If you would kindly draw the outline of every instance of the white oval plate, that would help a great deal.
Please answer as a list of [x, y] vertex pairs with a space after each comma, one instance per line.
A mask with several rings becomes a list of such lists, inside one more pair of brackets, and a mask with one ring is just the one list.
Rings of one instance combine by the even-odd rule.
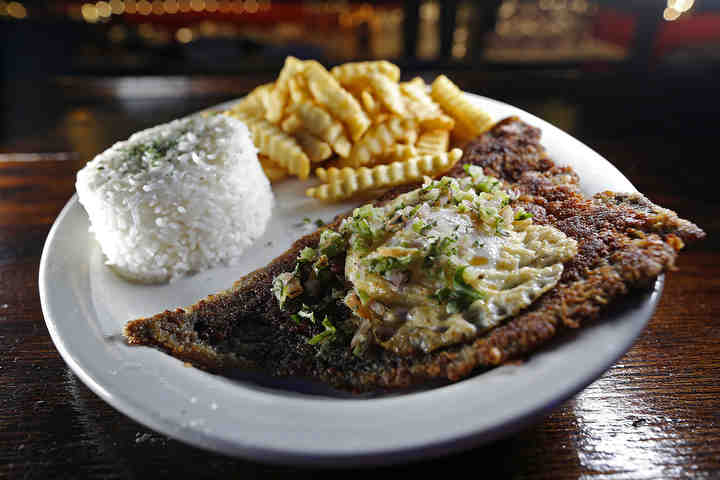
[[[275, 186], [277, 205], [266, 235], [233, 268], [218, 268], [163, 286], [140, 286], [123, 281], [105, 267], [98, 244], [89, 232], [86, 214], [74, 196], [64, 208], [49, 233], [41, 259], [39, 285], [42, 307], [50, 334], [63, 358], [90, 389], [123, 413], [157, 431], [196, 446], [226, 454], [275, 463], [318, 465], [384, 464], [437, 455], [477, 445], [514, 432], [587, 386], [627, 351], [653, 314], [662, 289], [662, 276], [652, 291], [635, 296], [601, 320], [544, 348], [522, 365], [507, 365], [451, 385], [404, 395], [370, 398], [305, 394], [289, 389], [269, 388], [250, 381], [231, 380], [184, 366], [182, 362], [151, 348], [126, 346], [121, 333], [123, 325], [131, 319], [190, 304], [211, 293], [225, 289], [243, 274], [262, 266], [286, 249], [296, 238], [315, 227], [303, 223], [302, 218], [330, 220], [335, 214], [346, 211], [351, 204], [327, 206], [303, 197], [304, 183], [292, 180]], [[579, 141], [541, 119], [512, 106], [482, 97], [470, 96], [497, 120], [513, 114], [542, 130], [542, 142], [557, 164], [570, 165], [580, 174], [582, 190], [589, 195], [601, 190], [634, 191], [634, 187], [614, 166]]]

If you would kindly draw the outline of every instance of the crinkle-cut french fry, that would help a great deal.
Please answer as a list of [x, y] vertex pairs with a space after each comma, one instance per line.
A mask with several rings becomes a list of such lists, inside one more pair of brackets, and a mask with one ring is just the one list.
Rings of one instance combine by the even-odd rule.
[[434, 103], [429, 96], [428, 91], [429, 90], [427, 85], [421, 77], [414, 77], [411, 81], [398, 83], [402, 92], [411, 98], [423, 103], [432, 104]]
[[390, 112], [404, 117], [407, 113], [400, 89], [398, 83], [379, 73], [371, 73], [366, 76], [369, 85], [374, 91], [379, 101], [385, 105]]
[[334, 183], [339, 177], [339, 173], [341, 169], [334, 167], [330, 167], [326, 168], [322, 167], [315, 168], [315, 175], [322, 181], [326, 183]]
[[399, 67], [387, 61], [384, 60], [380, 61], [350, 62], [332, 68], [331, 73], [342, 85], [351, 85], [365, 82], [365, 77], [372, 73], [378, 73], [383, 75], [395, 82], [398, 82], [400, 78], [400, 71]]
[[344, 134], [334, 140], [331, 144], [333, 149], [340, 157], [344, 159], [348, 157], [351, 151], [352, 147], [351, 143]]
[[326, 109], [335, 117], [347, 126], [352, 140], [357, 141], [370, 126], [370, 120], [354, 96], [340, 86], [337, 80], [320, 64], [314, 61], [307, 61], [304, 73], [310, 91], [317, 103]]
[[374, 157], [382, 153], [392, 145], [402, 140], [409, 141], [413, 133], [416, 133], [416, 122], [411, 119], [404, 119], [397, 117], [393, 117], [388, 120], [372, 127], [359, 141], [354, 144], [348, 158], [348, 164], [356, 168], [365, 165], [371, 164]]
[[296, 104], [305, 101], [309, 99], [309, 92], [307, 92], [307, 87], [303, 76], [297, 75], [289, 79], [288, 86], [290, 97], [291, 102]]
[[258, 155], [258, 159], [260, 163], [262, 169], [268, 179], [273, 183], [280, 181], [286, 178], [289, 174], [286, 169], [279, 165], [274, 162], [267, 157], [263, 155]]
[[292, 136], [296, 131], [300, 130], [303, 126], [302, 122], [297, 114], [292, 113], [281, 122], [281, 127], [283, 131]]
[[392, 118], [393, 118], [393, 115], [383, 111], [379, 111], [373, 116], [372, 121], [373, 125], [380, 124], [386, 122]]
[[289, 80], [293, 77], [304, 70], [306, 64], [294, 57], [288, 56], [273, 88], [269, 94], [266, 115], [266, 119], [271, 122], [275, 123], [281, 120], [287, 101], [289, 93]]
[[264, 119], [243, 113], [229, 111], [228, 114], [236, 117], [244, 122], [252, 134], [253, 142], [261, 154], [265, 155], [275, 162], [288, 170], [292, 174], [304, 180], [308, 177], [310, 169], [310, 161], [296, 140], [284, 132], [277, 126]]
[[230, 108], [230, 110], [244, 112], [251, 115], [260, 116], [264, 116], [266, 111], [267, 99], [269, 93], [273, 87], [273, 83], [267, 83], [257, 87]]
[[445, 114], [437, 103], [433, 101], [428, 92], [427, 86], [421, 78], [417, 77], [412, 80], [413, 81], [401, 83], [400, 88], [403, 94], [407, 111], [413, 116], [418, 119], [422, 129], [427, 130], [434, 130], [438, 129], [451, 130], [454, 126], [455, 122], [452, 117]]
[[419, 123], [420, 127], [425, 130], [452, 130], [456, 124], [455, 120], [451, 117], [442, 113], [432, 114], [425, 115], [420, 114]]
[[415, 146], [421, 154], [438, 152], [444, 152], [448, 150], [450, 136], [450, 132], [447, 130], [434, 130], [421, 133], [415, 145]]
[[307, 189], [305, 195], [327, 201], [338, 201], [352, 197], [357, 193], [411, 183], [421, 180], [425, 176], [437, 176], [449, 170], [462, 157], [462, 150], [454, 149], [449, 152], [445, 152], [411, 158], [405, 161], [376, 166], [372, 168], [362, 167], [355, 169], [347, 167], [340, 170], [333, 168], [327, 169], [323, 176], [327, 179], [328, 183]]
[[398, 139], [399, 143], [407, 145], [413, 145], [417, 142], [418, 134], [417, 124], [413, 122], [413, 123], [416, 128], [411, 129], [406, 131], [405, 134]]
[[473, 137], [479, 135], [490, 128], [493, 123], [491, 118], [487, 113], [467, 99], [459, 88], [444, 75], [440, 75], [433, 82], [431, 86], [431, 97], [447, 112], [456, 120], [456, 128], [465, 135], [469, 133]]
[[362, 90], [360, 93], [360, 98], [363, 105], [366, 111], [371, 117], [378, 113], [380, 108], [379, 102], [377, 101], [369, 90]]
[[291, 115], [296, 115], [300, 120], [303, 128], [315, 136], [328, 143], [338, 155], [345, 157], [349, 156], [351, 145], [344, 132], [343, 125], [325, 110], [319, 106], [315, 104], [309, 98], [305, 101], [294, 105], [290, 108]]
[[230, 107], [229, 112], [235, 112], [258, 116], [264, 116], [265, 112], [264, 106], [261, 100], [258, 95], [252, 96], [248, 95]]
[[414, 145], [397, 144], [392, 146], [382, 154], [380, 159], [381, 163], [390, 163], [398, 161], [403, 161], [413, 157], [417, 157], [422, 153], [432, 153], [430, 152], [420, 152]]
[[298, 130], [293, 134], [297, 141], [309, 158], [311, 162], [315, 163], [323, 161], [329, 158], [333, 154], [330, 145], [314, 136], [308, 132], [303, 130]]

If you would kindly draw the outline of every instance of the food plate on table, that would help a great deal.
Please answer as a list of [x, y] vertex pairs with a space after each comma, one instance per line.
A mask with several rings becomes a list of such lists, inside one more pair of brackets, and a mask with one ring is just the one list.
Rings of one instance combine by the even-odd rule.
[[[75, 197], [70, 200], [52, 227], [42, 255], [39, 282], [42, 305], [48, 329], [63, 358], [88, 387], [121, 412], [159, 432], [205, 449], [268, 462], [311, 465], [354, 465], [383, 464], [443, 454], [488, 442], [513, 432], [552, 409], [593, 381], [627, 351], [652, 316], [663, 287], [662, 275], [648, 289], [630, 297], [597, 321], [550, 343], [520, 364], [507, 364], [456, 383], [400, 394], [390, 393], [358, 397], [309, 382], [253, 376], [231, 379], [206, 373], [154, 349], [128, 346], [121, 332], [127, 321], [188, 304], [229, 287], [234, 281], [283, 253], [297, 238], [312, 231], [317, 220], [324, 223], [360, 204], [358, 200], [324, 204], [304, 195], [309, 183], [294, 179], [273, 185], [276, 206], [265, 233], [234, 265], [217, 267], [163, 285], [143, 285], [126, 282], [106, 267], [99, 246], [88, 230], [88, 218]], [[556, 164], [571, 166], [580, 177], [580, 189], [586, 196], [605, 190], [632, 192], [636, 189], [614, 166], [579, 141], [550, 124], [518, 108], [477, 95], [464, 95], [495, 119], [516, 116], [542, 131], [541, 142]]]

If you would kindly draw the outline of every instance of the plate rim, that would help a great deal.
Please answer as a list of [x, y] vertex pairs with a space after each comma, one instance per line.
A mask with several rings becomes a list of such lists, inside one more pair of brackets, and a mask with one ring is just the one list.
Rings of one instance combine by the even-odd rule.
[[[305, 451], [280, 448], [258, 447], [250, 441], [241, 443], [207, 435], [194, 429], [182, 430], [183, 434], [168, 428], [167, 424], [136, 405], [125, 397], [110, 392], [70, 352], [56, 323], [58, 315], [49, 301], [48, 290], [48, 267], [52, 247], [63, 222], [74, 208], [81, 208], [75, 193], [65, 205], [54, 222], [47, 236], [41, 255], [38, 281], [41, 306], [45, 322], [54, 344], [63, 359], [84, 384], [114, 408], [134, 420], [168, 436], [205, 450], [274, 464], [316, 466], [368, 466], [394, 464], [418, 458], [420, 453], [425, 458], [435, 457], [489, 442], [517, 431], [530, 422], [552, 410], [594, 381], [622, 357], [635, 342], [653, 316], [663, 289], [665, 275], [659, 276], [655, 282], [653, 291], [643, 305], [648, 313], [631, 334], [617, 345], [611, 362], [609, 357], [581, 378], [577, 379], [564, 389], [554, 392], [550, 401], [543, 403], [491, 428], [484, 431], [468, 431], [464, 434], [416, 445], [412, 444], [392, 449], [368, 449], [362, 452], [330, 452], [309, 454]], [[570, 139], [596, 155], [634, 190], [634, 187], [614, 165], [581, 141], [544, 120], [519, 108], [503, 102], [474, 94], [466, 94], [473, 97], [521, 112], [525, 120], [538, 123], [543, 132], [549, 127], [560, 130], [566, 139]], [[212, 109], [222, 108], [238, 99], [207, 108]]]

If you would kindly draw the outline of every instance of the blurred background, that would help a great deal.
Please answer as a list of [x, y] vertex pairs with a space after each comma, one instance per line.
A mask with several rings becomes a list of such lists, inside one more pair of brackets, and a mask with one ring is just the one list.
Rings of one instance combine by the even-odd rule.
[[[419, 75], [431, 80], [439, 72], [446, 73], [463, 88], [525, 108], [587, 142], [631, 175], [634, 168], [650, 175], [676, 175], [681, 189], [701, 187], [709, 177], [684, 175], [690, 160], [708, 159], [720, 105], [717, 88], [720, 71], [720, 0], [529, 0], [353, 2], [349, 1], [204, 0], [0, 1], [0, 84], [2, 88], [0, 127], [0, 152], [16, 154], [46, 151], [79, 155], [83, 161], [136, 130], [242, 95], [259, 84], [274, 79], [286, 55], [318, 59], [328, 66], [350, 60], [385, 58], [402, 66], [404, 78]], [[632, 152], [640, 150], [660, 158], [654, 165], [633, 163]], [[624, 139], [632, 139], [632, 149], [623, 149]]]

